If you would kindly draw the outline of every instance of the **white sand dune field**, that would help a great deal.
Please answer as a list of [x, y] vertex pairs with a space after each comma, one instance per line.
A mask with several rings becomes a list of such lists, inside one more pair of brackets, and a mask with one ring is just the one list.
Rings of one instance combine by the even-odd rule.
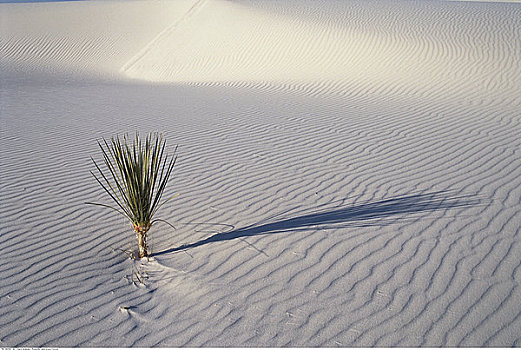
[[[95, 0], [91, 1], [0, 3], [0, 206], [2, 220], [0, 254], [0, 346], [106, 347], [249, 346], [351, 347], [521, 346], [521, 2], [416, 0]], [[151, 231], [151, 259], [130, 260], [121, 250], [138, 248], [132, 230], [126, 220], [113, 211], [84, 204], [90, 201], [111, 204], [90, 173], [94, 168], [90, 158], [101, 159], [97, 139], [136, 132], [163, 131], [170, 146], [179, 145], [179, 158], [164, 197], [180, 194], [157, 213], [177, 229], [158, 222]]]

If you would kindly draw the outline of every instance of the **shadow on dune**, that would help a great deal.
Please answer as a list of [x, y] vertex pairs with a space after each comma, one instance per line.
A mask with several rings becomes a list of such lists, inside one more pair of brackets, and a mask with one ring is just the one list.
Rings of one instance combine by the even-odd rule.
[[350, 206], [344, 206], [311, 212], [307, 214], [263, 224], [256, 224], [226, 232], [221, 232], [197, 242], [170, 249], [153, 254], [155, 256], [201, 246], [209, 243], [259, 235], [306, 230], [313, 228], [323, 229], [350, 227], [382, 226], [406, 220], [408, 215], [425, 212], [429, 212], [460, 207], [467, 207], [476, 205], [480, 202], [471, 196], [451, 196], [449, 192], [433, 192], [435, 193], [420, 194], [393, 198], [379, 201], [363, 203]]

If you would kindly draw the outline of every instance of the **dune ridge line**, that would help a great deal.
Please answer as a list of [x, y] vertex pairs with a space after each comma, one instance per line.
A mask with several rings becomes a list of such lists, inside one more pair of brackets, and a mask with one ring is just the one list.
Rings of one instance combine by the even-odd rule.
[[170, 34], [180, 25], [184, 22], [188, 20], [198, 12], [205, 4], [209, 0], [197, 0], [182, 17], [173, 22], [170, 26], [166, 28], [162, 31], [144, 47], [133, 57], [121, 67], [121, 71], [125, 72], [128, 70], [147, 54], [161, 39], [163, 37]]

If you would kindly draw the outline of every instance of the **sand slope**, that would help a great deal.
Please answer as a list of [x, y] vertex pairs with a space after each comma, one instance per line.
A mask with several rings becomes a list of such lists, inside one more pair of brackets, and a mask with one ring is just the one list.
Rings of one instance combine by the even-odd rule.
[[238, 2], [216, 1], [200, 1], [195, 16], [160, 35], [124, 66], [123, 71], [131, 77], [155, 81], [201, 83], [271, 84], [286, 86], [317, 94], [402, 93], [431, 98], [441, 95], [464, 98], [513, 99], [519, 104], [519, 97], [514, 88], [520, 84], [521, 69], [515, 58], [519, 58], [519, 5], [489, 6], [462, 3], [416, 2], [408, 4], [406, 12], [394, 2], [362, 1], [325, 3], [313, 1], [290, 2], [252, 1]]
[[[521, 65], [521, 4], [509, 3], [422, 1], [238, 1], [202, 0], [181, 2], [145, 1], [2, 4], [0, 127], [2, 243], [0, 253], [0, 345], [7, 346], [521, 346], [521, 308]], [[135, 246], [128, 223], [112, 212], [85, 205], [84, 201], [107, 201], [89, 173], [91, 155], [98, 157], [96, 138], [137, 131], [163, 130], [171, 143], [179, 144], [179, 161], [166, 195], [181, 194], [158, 214], [174, 223], [177, 231], [159, 223], [152, 231], [153, 259], [132, 262], [119, 250]], [[115, 17], [98, 16], [111, 7]], [[137, 271], [146, 284], [135, 283]]]
[[44, 70], [51, 73], [60, 74], [64, 71], [85, 75], [107, 76], [118, 71], [122, 65], [166, 27], [183, 15], [196, 2], [193, 0], [172, 1], [93, 1], [2, 4], [2, 25], [0, 43], [0, 61], [4, 64], [14, 65], [11, 69], [22, 66], [27, 70], [39, 71]]

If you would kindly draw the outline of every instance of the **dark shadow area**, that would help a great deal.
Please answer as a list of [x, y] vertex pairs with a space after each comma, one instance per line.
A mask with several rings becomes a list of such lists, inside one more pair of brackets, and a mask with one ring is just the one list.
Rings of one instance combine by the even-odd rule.
[[252, 236], [285, 232], [287, 233], [315, 228], [320, 229], [327, 229], [349, 227], [383, 226], [406, 220], [408, 215], [425, 212], [429, 212], [461, 207], [467, 207], [476, 205], [480, 202], [471, 196], [455, 196], [447, 192], [435, 192], [431, 193], [399, 197], [378, 201], [318, 210], [302, 215], [270, 222], [264, 224], [260, 223], [226, 232], [217, 233], [207, 238], [194, 243], [163, 251], [153, 254], [156, 256], [200, 246], [214, 242], [223, 241]]

